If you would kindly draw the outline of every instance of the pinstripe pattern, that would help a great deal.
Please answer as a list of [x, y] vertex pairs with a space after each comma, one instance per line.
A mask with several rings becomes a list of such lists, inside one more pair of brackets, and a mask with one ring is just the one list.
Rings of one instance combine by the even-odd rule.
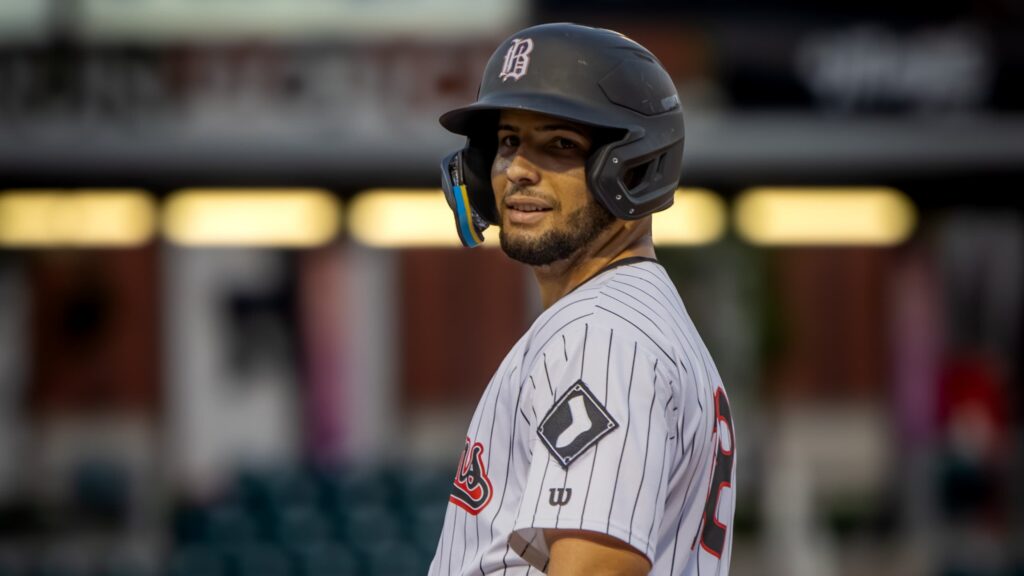
[[[484, 391], [466, 435], [484, 445], [482, 465], [495, 492], [490, 502], [475, 515], [456, 505], [449, 505], [430, 575], [536, 574], [546, 569], [549, 554], [541, 531], [546, 528], [570, 528], [601, 531], [628, 543], [653, 561], [652, 575], [728, 574], [735, 492], [723, 490], [715, 518], [726, 527], [726, 546], [720, 559], [699, 544], [712, 469], [718, 451], [714, 394], [723, 384], [667, 273], [656, 262], [642, 261], [607, 269], [547, 309], [511, 350]], [[580, 379], [619, 425], [563, 468], [538, 436], [538, 425], [558, 400]]]

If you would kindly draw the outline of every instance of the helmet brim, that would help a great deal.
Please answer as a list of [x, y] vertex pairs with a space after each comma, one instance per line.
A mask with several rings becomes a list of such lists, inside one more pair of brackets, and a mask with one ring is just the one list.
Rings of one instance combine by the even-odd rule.
[[599, 128], [609, 128], [627, 130], [634, 128], [634, 123], [628, 121], [627, 112], [623, 111], [622, 117], [617, 117], [606, 109], [597, 109], [558, 95], [542, 93], [501, 93], [492, 95], [475, 103], [446, 112], [439, 119], [440, 124], [451, 132], [467, 136], [477, 134], [482, 130], [493, 129], [497, 126], [486, 126], [481, 124], [485, 117], [493, 121], [493, 113], [503, 110], [519, 110], [535, 112], [562, 119]]

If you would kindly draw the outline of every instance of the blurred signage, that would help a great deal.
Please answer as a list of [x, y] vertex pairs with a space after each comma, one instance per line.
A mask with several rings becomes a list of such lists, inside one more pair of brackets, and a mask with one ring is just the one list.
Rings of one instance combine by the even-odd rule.
[[527, 8], [526, 0], [258, 0], [81, 0], [77, 22], [83, 37], [98, 41], [128, 41], [146, 43], [185, 41], [219, 42], [246, 39], [303, 40], [339, 38], [377, 39], [382, 37], [445, 38], [479, 36], [513, 29], [524, 19]]
[[684, 102], [691, 86], [722, 97], [722, 101], [738, 109], [815, 109], [846, 113], [961, 112], [988, 110], [1021, 110], [1024, 106], [1024, 53], [1014, 47], [1020, 43], [1008, 29], [966, 19], [940, 23], [897, 25], [876, 19], [844, 23], [779, 17], [763, 22], [724, 17], [713, 27], [680, 29], [678, 24], [625, 24], [621, 31], [652, 49], [680, 85]]
[[45, 37], [50, 16], [50, 4], [41, 0], [0, 0], [0, 45], [20, 42], [37, 40]]
[[906, 34], [876, 25], [863, 25], [844, 29], [808, 34], [797, 45], [794, 56], [795, 74], [818, 103], [840, 110], [902, 108], [929, 110], [970, 109], [984, 106], [990, 98], [995, 72], [995, 62], [990, 49], [991, 41], [983, 30], [966, 26], [923, 28]]
[[[392, 150], [431, 138], [440, 130], [436, 119], [442, 111], [473, 100], [481, 71], [496, 41], [492, 38], [473, 42], [434, 43], [417, 42], [356, 45], [351, 43], [317, 46], [258, 45], [187, 47], [148, 47], [133, 49], [91, 47], [64, 54], [50, 50], [19, 50], [0, 54], [0, 124], [41, 136], [52, 133], [64, 140], [78, 136], [156, 136], [193, 142], [212, 138], [224, 142], [282, 142], [290, 139], [307, 144], [322, 143], [324, 155], [337, 153], [339, 144], [358, 142], [361, 150]], [[66, 79], [59, 90], [51, 89], [53, 77]]]
[[912, 3], [887, 0], [832, 0], [828, 2], [817, 0], [689, 0], [682, 2], [675, 0], [646, 0], [639, 2], [632, 0], [536, 0], [537, 9], [544, 17], [577, 13], [588, 13], [592, 17], [607, 14], [657, 19], [663, 21], [668, 16], [698, 17], [704, 21], [711, 18], [746, 20], [755, 17], [763, 25], [770, 25], [770, 18], [783, 17], [807, 21], [814, 19], [835, 22], [846, 22], [870, 19], [891, 22], [920, 23], [980, 12], [977, 0], [946, 0], [930, 3], [926, 11]]
[[[1024, 54], [1020, 42], [1024, 11], [1009, 7], [1013, 2], [979, 3], [973, 0], [953, 0], [930, 5], [925, 11], [913, 4], [880, 0], [837, 0], [825, 3], [809, 0], [697, 0], [685, 2], [654, 0], [640, 3], [623, 0], [538, 0], [537, 9], [540, 20], [572, 19], [577, 14], [587, 14], [587, 22], [617, 29], [652, 49], [680, 85], [684, 105], [689, 97], [720, 98], [714, 102], [741, 109], [817, 109], [845, 113], [964, 112], [998, 110], [1024, 110]], [[684, 92], [692, 79], [695, 94]]]

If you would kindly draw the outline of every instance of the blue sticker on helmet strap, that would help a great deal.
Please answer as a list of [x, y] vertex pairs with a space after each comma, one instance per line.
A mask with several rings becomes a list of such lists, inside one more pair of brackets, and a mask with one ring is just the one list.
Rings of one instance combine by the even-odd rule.
[[456, 185], [453, 190], [457, 209], [457, 220], [461, 238], [468, 247], [474, 247], [482, 243], [482, 240], [477, 233], [473, 224], [471, 210], [468, 199], [468, 194], [465, 185]]

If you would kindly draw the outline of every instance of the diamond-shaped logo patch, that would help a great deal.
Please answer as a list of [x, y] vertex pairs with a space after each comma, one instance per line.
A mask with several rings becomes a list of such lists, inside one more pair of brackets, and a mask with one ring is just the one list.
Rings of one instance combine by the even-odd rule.
[[575, 460], [604, 436], [619, 426], [582, 380], [577, 380], [554, 404], [541, 421], [537, 431], [541, 439], [549, 451], [564, 469]]

